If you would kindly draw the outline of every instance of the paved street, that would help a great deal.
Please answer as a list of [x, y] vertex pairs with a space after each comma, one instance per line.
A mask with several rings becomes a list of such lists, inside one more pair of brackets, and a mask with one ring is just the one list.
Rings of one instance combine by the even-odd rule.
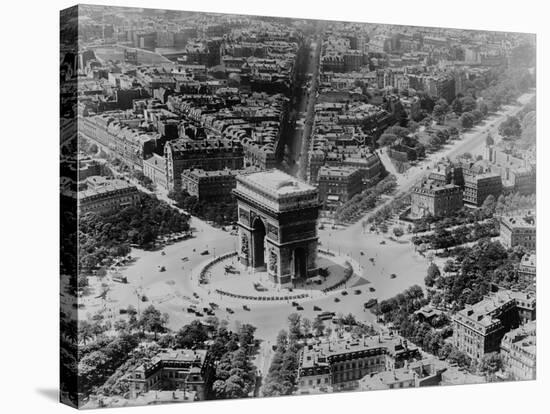
[[[471, 153], [474, 158], [478, 155], [483, 155], [486, 137], [488, 133], [492, 134], [498, 143], [498, 127], [506, 118], [519, 112], [530, 100], [534, 95], [533, 91], [523, 95], [518, 98], [519, 105], [508, 105], [494, 115], [485, 120], [482, 124], [475, 127], [470, 131], [464, 134], [462, 138], [448, 145], [442, 150], [428, 156], [427, 159], [407, 170], [406, 173], [397, 175], [397, 186], [395, 196], [406, 193], [423, 177], [428, 173], [428, 167], [432, 169], [438, 159], [447, 158], [454, 158], [467, 152]], [[385, 202], [380, 204], [375, 208], [365, 214], [363, 218], [345, 229], [344, 233], [348, 237], [352, 238], [357, 236], [362, 230], [362, 222], [392, 201], [391, 197]], [[380, 157], [386, 166], [389, 160], [388, 157]], [[387, 166], [390, 171], [394, 170], [393, 166]]]

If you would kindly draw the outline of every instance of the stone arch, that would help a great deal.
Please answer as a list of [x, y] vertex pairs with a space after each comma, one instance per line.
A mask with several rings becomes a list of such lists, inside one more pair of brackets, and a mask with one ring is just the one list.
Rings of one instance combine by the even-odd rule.
[[263, 267], [266, 265], [265, 260], [265, 238], [267, 231], [266, 225], [262, 219], [258, 215], [254, 220], [252, 224], [252, 267], [257, 268]]
[[293, 250], [292, 257], [292, 264], [293, 280], [307, 279], [307, 250], [303, 247], [298, 247]]

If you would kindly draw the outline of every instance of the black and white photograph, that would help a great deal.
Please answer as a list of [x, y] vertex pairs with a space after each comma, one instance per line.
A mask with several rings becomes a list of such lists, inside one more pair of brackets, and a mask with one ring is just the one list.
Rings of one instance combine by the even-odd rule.
[[69, 173], [62, 182], [63, 227], [76, 230], [77, 246], [62, 244], [62, 344], [77, 350], [77, 359], [62, 359], [62, 368], [77, 367], [60, 390], [68, 403], [90, 408], [434, 386], [536, 379], [536, 127], [535, 36], [531, 34], [81, 5], [61, 12], [61, 101], [61, 164]]

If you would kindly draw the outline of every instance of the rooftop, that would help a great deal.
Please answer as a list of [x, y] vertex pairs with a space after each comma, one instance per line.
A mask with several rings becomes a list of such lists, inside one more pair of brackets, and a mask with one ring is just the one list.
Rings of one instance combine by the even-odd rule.
[[246, 174], [239, 177], [240, 181], [245, 182], [257, 188], [265, 191], [278, 197], [286, 195], [305, 193], [313, 193], [317, 191], [316, 188], [287, 174], [282, 171], [275, 169], [247, 174]]
[[416, 346], [409, 344], [404, 340], [399, 337], [378, 335], [366, 337], [356, 340], [351, 340], [323, 341], [316, 344], [307, 346], [303, 351], [301, 361], [300, 368], [312, 368], [318, 366], [327, 365], [329, 362], [327, 358], [340, 355], [350, 354], [363, 351], [378, 349], [382, 349], [387, 353], [394, 355], [407, 350], [417, 350]]
[[[119, 190], [130, 189], [135, 188], [135, 186], [126, 182], [122, 180], [114, 179], [116, 180], [107, 180], [103, 183], [92, 188], [82, 191], [78, 193], [78, 199], [81, 200], [90, 197], [98, 195], [105, 195]], [[93, 177], [89, 177], [88, 180], [91, 178]]]
[[533, 252], [533, 254], [526, 254], [522, 257], [521, 261], [521, 265], [524, 266], [532, 267], [536, 267], [536, 256]]
[[320, 168], [318, 173], [319, 177], [323, 176], [338, 177], [348, 177], [360, 172], [356, 168], [341, 166], [324, 166]]
[[532, 304], [536, 300], [535, 296], [529, 293], [506, 290], [501, 290], [485, 296], [483, 300], [460, 311], [455, 315], [453, 319], [459, 321], [468, 323], [487, 328], [492, 325], [499, 322], [498, 315], [501, 308], [513, 301], [519, 301], [526, 304]]
[[528, 214], [523, 216], [506, 216], [501, 218], [502, 222], [507, 225], [511, 227], [515, 227], [526, 228], [524, 227], [535, 228], [536, 226], [536, 216]]

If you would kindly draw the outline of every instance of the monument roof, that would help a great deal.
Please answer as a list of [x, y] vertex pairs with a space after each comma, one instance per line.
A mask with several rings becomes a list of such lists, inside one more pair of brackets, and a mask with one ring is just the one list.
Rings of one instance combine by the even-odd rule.
[[242, 176], [242, 180], [258, 188], [277, 196], [296, 194], [306, 192], [315, 192], [316, 188], [291, 176], [277, 169], [273, 169], [271, 170], [251, 173]]

